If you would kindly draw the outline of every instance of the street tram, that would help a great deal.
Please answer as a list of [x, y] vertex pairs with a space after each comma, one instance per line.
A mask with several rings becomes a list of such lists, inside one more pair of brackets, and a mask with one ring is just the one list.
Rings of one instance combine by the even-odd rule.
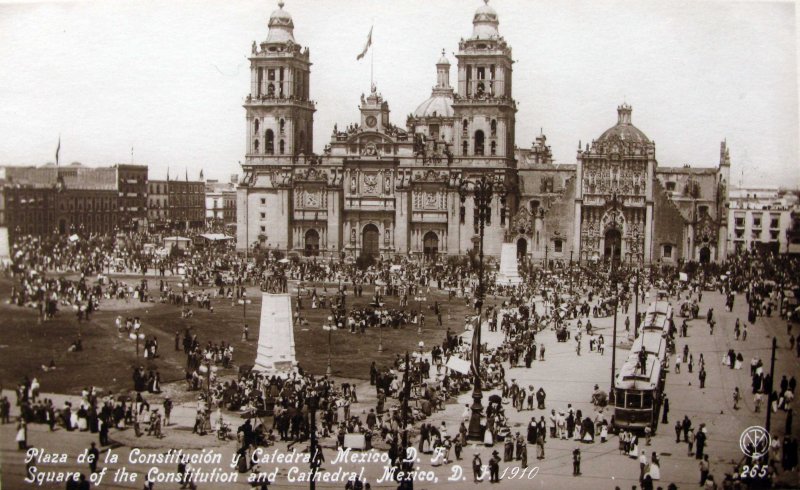
[[639, 336], [635, 340], [628, 357], [615, 377], [614, 388], [614, 422], [616, 428], [640, 432], [649, 426], [654, 434], [657, 428], [666, 378], [668, 357], [670, 353], [670, 344], [669, 333], [672, 308], [668, 302], [663, 300], [651, 303], [646, 311]]

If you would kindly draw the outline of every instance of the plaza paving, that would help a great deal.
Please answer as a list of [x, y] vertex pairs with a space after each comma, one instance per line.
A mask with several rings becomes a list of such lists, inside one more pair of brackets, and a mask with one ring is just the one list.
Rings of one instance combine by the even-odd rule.
[[[776, 317], [759, 319], [750, 329], [747, 342], [733, 340], [733, 325], [736, 318], [746, 320], [746, 306], [743, 295], [738, 295], [733, 313], [725, 312], [722, 296], [715, 292], [705, 292], [701, 306], [701, 318], [690, 322], [689, 338], [677, 338], [678, 351], [688, 342], [697, 362], [700, 352], [705, 355], [707, 376], [706, 389], [698, 389], [697, 368], [691, 375], [684, 364], [682, 374], [671, 372], [667, 378], [666, 393], [670, 400], [669, 424], [660, 428], [649, 446], [640, 446], [648, 455], [657, 452], [661, 461], [661, 480], [656, 486], [674, 482], [681, 488], [697, 488], [699, 473], [696, 459], [687, 455], [686, 443], [675, 444], [673, 426], [676, 419], [688, 415], [696, 428], [702, 422], [708, 426], [706, 453], [710, 455], [711, 471], [718, 483], [742, 456], [738, 443], [741, 431], [750, 425], [764, 425], [765, 412], [754, 413], [750, 390], [749, 361], [754, 356], [761, 357], [768, 368], [771, 339], [777, 334], [779, 348], [776, 363], [776, 383], [782, 374], [799, 376], [800, 363], [789, 348], [785, 322]], [[543, 387], [547, 393], [547, 409], [518, 412], [506, 404], [513, 432], [524, 433], [531, 416], [548, 418], [551, 409], [565, 410], [568, 402], [588, 415], [594, 410], [589, 400], [595, 383], [605, 390], [610, 385], [612, 317], [591, 320], [606, 340], [605, 356], [589, 351], [586, 336], [580, 358], [576, 356], [574, 339], [562, 344], [556, 341], [554, 332], [548, 330], [538, 335], [538, 342], [547, 345], [546, 361], [534, 361], [532, 368], [507, 369], [507, 379], [516, 379], [521, 386]], [[534, 446], [528, 446], [529, 468], [539, 467], [534, 479], [517, 480], [506, 479], [497, 485], [502, 488], [539, 488], [612, 489], [616, 486], [626, 490], [638, 484], [639, 466], [636, 460], [619, 454], [617, 438], [611, 435], [608, 442], [591, 444], [547, 439], [545, 460], [536, 460]], [[211, 435], [202, 437], [191, 434], [194, 417], [194, 404], [186, 403], [175, 408], [166, 439], [159, 440], [146, 436], [136, 439], [131, 430], [111, 433], [111, 439], [125, 445], [112, 450], [121, 455], [121, 464], [108, 465], [112, 471], [123, 463], [130, 446], [159, 448], [151, 451], [163, 452], [170, 448], [202, 449], [214, 447], [223, 454], [223, 467], [233, 454], [233, 442], [222, 444]], [[465, 448], [462, 459], [453, 463], [462, 466], [466, 480], [447, 481], [453, 470], [451, 464], [432, 468], [429, 456], [422, 456], [418, 465], [422, 470], [433, 469], [439, 481], [435, 483], [416, 482], [415, 489], [439, 487], [460, 488], [472, 485], [471, 457], [475, 449], [486, 464], [494, 448], [502, 454], [502, 444], [495, 444], [493, 449], [480, 446]], [[98, 438], [95, 434], [60, 431], [50, 434], [44, 426], [32, 425], [29, 431], [29, 445], [76, 455]], [[27, 488], [21, 481], [25, 471], [21, 453], [15, 450], [13, 424], [0, 427], [3, 488]], [[372, 488], [396, 488], [396, 483], [375, 484], [383, 471], [378, 463], [333, 465], [329, 463], [335, 456], [332, 439], [323, 440], [326, 470], [335, 471], [340, 466], [349, 471], [359, 471], [362, 465]], [[465, 404], [471, 401], [467, 393], [427, 420], [436, 425], [443, 419], [453, 434], [457, 429]], [[374, 406], [374, 391], [366, 382], [359, 382], [359, 403], [350, 410], [357, 415]], [[742, 370], [732, 370], [721, 364], [722, 355], [730, 348], [742, 353], [746, 362]], [[582, 452], [582, 477], [572, 477], [572, 450], [578, 446]], [[271, 488], [304, 488], [308, 483], [286, 484], [287, 466], [282, 465], [278, 480]], [[709, 307], [714, 307], [717, 325], [712, 337], [703, 317]], [[502, 334], [484, 330], [483, 341], [494, 347], [502, 341]], [[773, 432], [783, 433], [785, 415], [780, 411], [772, 417]], [[733, 410], [732, 395], [735, 385], [745, 394], [740, 410]], [[108, 477], [102, 486], [109, 488], [141, 488], [141, 483], [112, 483]], [[238, 485], [200, 485], [200, 488], [247, 487], [245, 475], [241, 475]], [[620, 344], [625, 346], [624, 315], [620, 314], [618, 321]], [[47, 465], [49, 469], [87, 469], [86, 465], [79, 466], [73, 463], [66, 465]], [[789, 486], [797, 485], [797, 475], [781, 475], [782, 480]], [[617, 352], [617, 367], [623, 363], [627, 353], [622, 346]], [[343, 488], [344, 484], [317, 483], [317, 488]], [[455, 332], [463, 327], [455, 317], [450, 325]], [[157, 484], [155, 488], [179, 488], [174, 484]], [[238, 425], [242, 420], [228, 415], [229, 422]], [[175, 471], [174, 465], [162, 466], [164, 471]], [[261, 465], [262, 471], [270, 471], [274, 465]], [[484, 392], [484, 406], [488, 396], [498, 391]], [[800, 435], [798, 424], [794, 424], [794, 435]], [[278, 443], [277, 448], [286, 448], [286, 443]], [[632, 317], [634, 309], [632, 305], [628, 313]], [[509, 463], [501, 463], [501, 472]], [[43, 488], [64, 488], [58, 485]]]

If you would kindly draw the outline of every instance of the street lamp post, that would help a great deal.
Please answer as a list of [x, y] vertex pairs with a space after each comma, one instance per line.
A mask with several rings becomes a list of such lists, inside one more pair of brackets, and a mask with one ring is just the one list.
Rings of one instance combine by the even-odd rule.
[[139, 355], [139, 348], [140, 340], [144, 340], [146, 336], [142, 333], [136, 332], [130, 334], [130, 338], [134, 340], [135, 340], [136, 348], [136, 356], [138, 359]]
[[318, 397], [316, 392], [312, 392], [311, 396], [307, 399], [310, 418], [310, 451], [311, 457], [310, 464], [312, 477], [311, 477], [309, 485], [310, 490], [315, 490], [316, 475], [320, 466], [321, 461], [318, 456], [319, 446], [317, 437], [316, 416], [316, 412], [318, 408]]
[[426, 300], [426, 298], [418, 294], [414, 297], [417, 303], [418, 318], [417, 319], [418, 325], [418, 329], [417, 333], [420, 334], [422, 333], [422, 328], [423, 316], [421, 308], [421, 302]]
[[490, 219], [492, 197], [496, 192], [502, 199], [506, 192], [502, 182], [492, 182], [484, 176], [474, 183], [465, 179], [459, 184], [459, 193], [462, 205], [466, 200], [468, 193], [472, 194], [474, 201], [474, 210], [478, 218], [479, 246], [479, 275], [478, 288], [476, 292], [476, 304], [478, 311], [478, 320], [473, 337], [473, 365], [474, 389], [472, 395], [473, 401], [468, 430], [468, 435], [471, 440], [483, 440], [483, 431], [481, 425], [481, 420], [483, 409], [481, 402], [482, 396], [480, 374], [478, 370], [480, 358], [480, 344], [484, 294], [484, 230], [486, 221]]
[[549, 244], [546, 244], [545, 247], [545, 263], [544, 263], [546, 271], [547, 270], [549, 270], [548, 256], [549, 248]]
[[328, 332], [328, 356], [326, 374], [327, 377], [331, 377], [332, 375], [331, 354], [332, 344], [333, 318], [332, 316], [328, 316], [328, 324], [323, 326], [323, 329]]

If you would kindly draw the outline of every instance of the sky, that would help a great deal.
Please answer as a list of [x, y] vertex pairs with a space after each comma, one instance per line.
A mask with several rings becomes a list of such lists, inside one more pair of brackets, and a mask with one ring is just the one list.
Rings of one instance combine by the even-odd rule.
[[[514, 50], [513, 96], [518, 102], [516, 145], [526, 149], [542, 130], [558, 163], [575, 163], [577, 143], [591, 141], [616, 122], [616, 107], [624, 101], [633, 106], [633, 123], [655, 141], [660, 166], [713, 166], [718, 163], [720, 142], [726, 138], [732, 155], [732, 184], [797, 186], [800, 181], [798, 109], [796, 5], [792, 2], [560, 1], [490, 0], [500, 19], [500, 33]], [[266, 40], [268, 19], [278, 1], [230, 0], [106, 1], [0, 4], [0, 165], [52, 162], [60, 138], [60, 161], [99, 165], [131, 162], [150, 165], [151, 178], [189, 174], [224, 179], [237, 172], [245, 152], [245, 112], [241, 105], [249, 89], [249, 55], [252, 42]], [[476, 0], [286, 0], [285, 9], [293, 16], [296, 42], [311, 49], [311, 93], [316, 102], [314, 149], [321, 154], [335, 123], [341, 127], [358, 120], [359, 94], [369, 91], [371, 55], [377, 88], [390, 104], [392, 123], [405, 127], [406, 116], [428, 98], [435, 81], [435, 64], [444, 48], [452, 63], [450, 84], [455, 84], [458, 41], [471, 35], [474, 10], [484, 2]], [[357, 62], [370, 28], [374, 25], [372, 54]]]

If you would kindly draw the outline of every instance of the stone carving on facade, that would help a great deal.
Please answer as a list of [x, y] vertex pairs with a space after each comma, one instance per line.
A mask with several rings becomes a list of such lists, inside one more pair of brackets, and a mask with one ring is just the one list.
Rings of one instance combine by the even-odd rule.
[[622, 162], [611, 162], [591, 162], [586, 164], [583, 175], [583, 189], [585, 194], [609, 194], [613, 192], [623, 195], [643, 195], [645, 191], [645, 170], [643, 164]]
[[511, 218], [506, 234], [506, 241], [510, 241], [517, 236], [522, 235], [531, 237], [534, 226], [534, 217], [528, 209], [527, 207], [521, 207], [515, 216]]
[[437, 193], [433, 192], [424, 192], [424, 200], [423, 207], [426, 209], [438, 209], [439, 205], [438, 204], [438, 197]]
[[379, 157], [380, 153], [375, 143], [371, 142], [365, 145], [361, 150], [361, 156]]
[[378, 194], [378, 177], [377, 173], [370, 173], [372, 174], [365, 173], [363, 178], [364, 186], [364, 194]]
[[695, 243], [716, 243], [718, 232], [718, 226], [707, 212], [698, 221], [695, 230]]

